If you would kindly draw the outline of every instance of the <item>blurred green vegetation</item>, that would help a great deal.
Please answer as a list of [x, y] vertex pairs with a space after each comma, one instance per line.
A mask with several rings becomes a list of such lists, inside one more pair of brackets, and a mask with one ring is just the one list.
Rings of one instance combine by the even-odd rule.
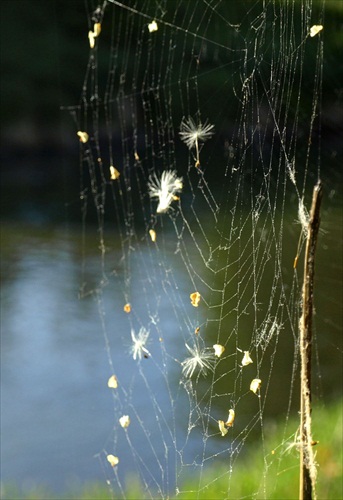
[[[43, 127], [49, 124], [59, 122], [60, 107], [79, 104], [89, 56], [88, 30], [92, 22], [92, 12], [104, 2], [76, 0], [3, 0], [0, 5], [0, 23], [2, 86], [2, 120], [8, 126], [27, 116]], [[200, 7], [190, 15], [187, 2], [182, 3], [167, 0], [160, 15], [165, 19], [194, 33], [203, 33], [206, 39], [214, 41], [219, 46], [207, 44], [206, 55], [202, 56], [201, 67], [209, 70], [202, 82], [205, 95], [215, 91], [226, 82], [231, 71], [237, 71], [236, 65], [228, 58], [227, 48], [237, 50], [244, 49], [255, 43], [253, 35], [257, 29], [252, 25], [261, 11], [261, 3], [244, 0], [240, 2], [223, 1], [216, 6], [217, 16], [213, 17], [209, 26], [205, 21]], [[320, 36], [324, 38], [323, 104], [336, 101], [342, 89], [343, 63], [341, 58], [343, 43], [342, 31], [343, 13], [342, 2], [338, 0], [328, 0], [325, 5], [324, 30]], [[108, 58], [111, 41], [112, 12], [120, 13], [120, 23], [115, 30], [121, 33], [117, 56], [119, 62], [128, 48], [124, 35], [127, 22], [132, 16], [129, 10], [120, 8], [108, 2], [105, 13], [102, 40], [105, 50], [99, 53], [99, 83], [105, 85], [108, 73]], [[189, 60], [182, 56], [184, 49], [182, 28], [180, 42], [175, 47], [178, 61], [183, 59], [184, 78], [188, 76], [194, 55], [201, 50], [202, 39], [193, 40], [191, 36], [185, 41], [189, 45], [185, 53]], [[297, 33], [301, 28], [301, 0], [285, 4], [281, 2], [284, 23], [293, 22], [294, 43], [298, 40]], [[267, 2], [265, 11], [267, 24], [273, 25], [273, 17], [282, 15], [277, 3]], [[258, 40], [263, 47], [266, 62], [268, 63], [269, 51], [274, 50], [278, 41], [262, 37]], [[304, 60], [303, 73], [306, 89], [306, 77], [312, 73], [316, 48], [313, 43], [314, 54]], [[312, 7], [313, 24], [318, 24], [322, 16], [322, 1], [314, 1]], [[144, 2], [144, 13], [156, 15], [156, 2]], [[126, 72], [131, 74], [138, 61], [133, 57], [129, 57]], [[221, 30], [225, 18], [231, 25], [240, 24], [239, 29]], [[157, 62], [163, 50], [162, 44], [154, 47]], [[138, 82], [143, 77], [146, 68], [144, 62], [139, 68]], [[230, 62], [226, 72], [210, 71]], [[137, 8], [137, 1], [124, 2]], [[131, 35], [133, 48], [135, 42], [134, 35]], [[147, 23], [144, 17], [139, 23]], [[175, 5], [178, 11], [174, 17]], [[137, 39], [141, 31], [137, 29]], [[248, 64], [256, 64], [252, 59]], [[201, 32], [202, 27], [207, 31]]]
[[[228, 462], [224, 464], [227, 459], [217, 458], [218, 464], [212, 466], [203, 476], [200, 485], [189, 477], [182, 486], [178, 499], [187, 500], [195, 499], [208, 500], [223, 498], [237, 499], [242, 498], [298, 499], [299, 477], [299, 456], [294, 438], [300, 422], [295, 418], [290, 419], [287, 426], [287, 435], [285, 435], [285, 422], [283, 418], [273, 423], [266, 421], [264, 427], [265, 438], [263, 446], [257, 446], [247, 441], [244, 455], [239, 455], [233, 467], [229, 482]], [[318, 465], [317, 490], [317, 500], [339, 499], [343, 498], [342, 448], [343, 428], [342, 415], [343, 401], [340, 399], [324, 407], [314, 406], [313, 411], [312, 434], [316, 444], [316, 461]], [[23, 495], [16, 487], [3, 486], [2, 500], [18, 499], [35, 500], [63, 499], [96, 500], [118, 499], [123, 497], [115, 491], [113, 498], [104, 479], [104, 484], [86, 484], [82, 491], [69, 491], [66, 495], [56, 496], [43, 487], [38, 487]], [[125, 498], [138, 500], [145, 497], [137, 479], [129, 477], [126, 482]]]
[[[128, 94], [134, 92], [143, 99], [142, 89], [146, 91], [145, 100], [154, 109], [150, 86], [158, 85], [162, 101], [165, 88], [173, 92], [173, 116], [176, 128], [186, 110], [192, 114], [201, 107], [202, 116], [215, 116], [219, 147], [213, 153], [213, 161], [223, 164], [223, 146], [240, 112], [241, 103], [234, 92], [240, 93], [244, 79], [256, 68], [254, 85], [256, 96], [260, 97], [260, 114], [264, 116], [263, 106], [268, 108], [263, 81], [268, 88], [270, 68], [275, 68], [274, 85], [280, 75], [280, 84], [287, 90], [287, 80], [296, 82], [291, 93], [287, 127], [292, 127], [293, 114], [296, 114], [300, 135], [309, 122], [309, 112], [313, 104], [313, 84], [319, 47], [318, 38], [303, 43], [306, 16], [312, 12], [309, 22], [325, 24], [319, 37], [324, 42], [320, 134], [322, 172], [331, 178], [340, 172], [342, 122], [343, 72], [342, 52], [343, 1], [333, 0], [326, 1], [323, 14], [323, 1], [265, 2], [246, 0], [236, 2], [227, 0], [216, 3], [216, 15], [204, 16], [202, 8], [189, 9], [191, 2], [168, 0], [163, 2], [130, 0], [124, 4], [144, 11], [144, 15], [160, 18], [170, 24], [160, 29], [152, 46], [146, 27], [147, 17], [132, 14], [129, 10], [107, 2], [98, 53], [99, 97], [102, 101], [109, 76], [109, 62], [116, 63], [113, 84], [114, 107], [126, 104], [116, 102], [119, 91]], [[80, 179], [78, 164], [78, 142], [75, 137], [77, 123], [66, 108], [80, 104], [89, 58], [88, 31], [92, 25], [96, 8], [105, 2], [93, 0], [1, 0], [0, 5], [1, 90], [2, 149], [2, 212], [12, 217], [35, 219], [37, 211], [45, 218], [57, 220], [66, 217], [62, 202], [68, 203], [68, 217], [79, 219], [80, 209], [77, 199]], [[118, 119], [114, 119], [113, 147], [117, 151], [122, 150]], [[144, 134], [142, 102], [136, 108], [138, 126]], [[208, 171], [211, 181], [220, 182], [221, 170], [217, 168]], [[305, 156], [307, 141], [298, 140], [298, 158]], [[290, 66], [289, 60], [292, 47], [298, 54]], [[198, 82], [197, 91], [192, 90], [195, 76]], [[287, 54], [279, 54], [281, 43]], [[297, 49], [307, 46], [304, 54]], [[245, 50], [248, 58], [243, 65]], [[202, 5], [192, 0], [195, 6]]]

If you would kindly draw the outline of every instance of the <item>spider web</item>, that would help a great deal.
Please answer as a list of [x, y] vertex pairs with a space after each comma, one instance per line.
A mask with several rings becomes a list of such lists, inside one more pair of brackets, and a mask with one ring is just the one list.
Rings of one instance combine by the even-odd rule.
[[[218, 480], [224, 497], [230, 496], [236, 467], [248, 448], [264, 441], [270, 419], [282, 414], [286, 443], [288, 417], [298, 411], [298, 329], [302, 270], [293, 261], [301, 253], [312, 189], [320, 175], [320, 121], [323, 56], [323, 34], [309, 36], [312, 25], [323, 25], [323, 5], [317, 2], [315, 13], [311, 1], [291, 2], [164, 1], [106, 1], [102, 3], [88, 2], [88, 24], [90, 33], [89, 59], [79, 106], [71, 110], [77, 130], [88, 135], [80, 137], [81, 202], [83, 218], [82, 296], [96, 299], [108, 360], [108, 377], [115, 375], [117, 386], [108, 390], [113, 399], [113, 428], [98, 457], [114, 496], [125, 495], [128, 478], [138, 478], [145, 498], [163, 498], [183, 492], [191, 476], [196, 497]], [[151, 196], [151, 180], [158, 186], [163, 172], [173, 172], [178, 181], [179, 193], [169, 187], [167, 209], [157, 213], [158, 197]], [[261, 461], [261, 484], [258, 498], [269, 497], [264, 485], [271, 465], [278, 457], [266, 449]], [[182, 126], [194, 134], [187, 143], [183, 141]], [[202, 141], [200, 132], [210, 124], [214, 126]], [[231, 409], [235, 412], [234, 424], [226, 423]], [[225, 348], [220, 356], [215, 355], [214, 344]], [[256, 393], [249, 388], [252, 381], [258, 379]], [[192, 303], [192, 294], [197, 294], [199, 304]], [[115, 464], [108, 461], [110, 455], [117, 457]], [[207, 475], [215, 466], [218, 474]], [[224, 424], [222, 437], [218, 422]], [[118, 420], [127, 414], [129, 421]]]

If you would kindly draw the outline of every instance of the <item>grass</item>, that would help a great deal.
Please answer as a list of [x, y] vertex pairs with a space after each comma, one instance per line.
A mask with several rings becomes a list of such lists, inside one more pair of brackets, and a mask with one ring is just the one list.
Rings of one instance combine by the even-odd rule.
[[[250, 450], [242, 460], [238, 459], [231, 474], [227, 471], [228, 467], [222, 466], [216, 467], [216, 475], [211, 471], [204, 476], [202, 484], [208, 486], [199, 489], [199, 485], [187, 484], [188, 492], [181, 493], [179, 498], [183, 500], [224, 498], [233, 499], [243, 498], [270, 499], [299, 499], [299, 455], [294, 438], [299, 423], [294, 419], [289, 422], [288, 428], [292, 434], [286, 441], [283, 437], [283, 423], [265, 439], [264, 450], [260, 447]], [[318, 465], [318, 471], [316, 491], [318, 500], [343, 499], [342, 452], [342, 412], [343, 400], [326, 407], [313, 409], [313, 420], [312, 424], [313, 438], [318, 441], [316, 448], [316, 461]], [[265, 433], [269, 432], [266, 424]]]
[[[251, 499], [298, 499], [299, 469], [299, 459], [298, 452], [294, 443], [294, 434], [287, 440], [283, 437], [284, 425], [282, 420], [279, 425], [265, 423], [265, 437], [264, 448], [251, 446], [245, 455], [239, 455], [230, 475], [227, 464], [219, 464], [211, 468], [204, 474], [200, 485], [189, 479], [183, 485], [177, 500], [188, 500], [195, 499], [208, 500], [229, 498], [234, 499], [242, 498]], [[318, 441], [316, 448], [316, 460], [318, 464], [317, 493], [318, 500], [343, 499], [342, 452], [342, 413], [343, 401], [341, 400], [321, 408], [313, 407], [313, 438]], [[5, 500], [9, 499], [42, 500], [58, 499], [83, 500], [106, 500], [112, 498], [104, 480], [103, 484], [95, 484], [86, 485], [82, 491], [68, 493], [58, 497], [42, 487], [23, 494], [16, 487], [2, 486], [1, 498]], [[126, 498], [139, 500], [144, 497], [137, 481], [127, 480], [127, 491]], [[294, 418], [286, 428], [295, 433], [299, 422]], [[247, 444], [246, 449], [251, 445]]]

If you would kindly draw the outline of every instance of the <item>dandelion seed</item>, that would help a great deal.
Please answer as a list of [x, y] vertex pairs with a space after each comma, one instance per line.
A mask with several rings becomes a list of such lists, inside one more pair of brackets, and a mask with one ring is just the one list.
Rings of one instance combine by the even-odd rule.
[[116, 180], [120, 177], [120, 173], [115, 167], [111, 165], [110, 168], [110, 176], [111, 180]]
[[200, 331], [200, 327], [196, 327], [194, 332], [197, 336], [198, 335]]
[[230, 409], [229, 412], [228, 420], [225, 422], [225, 426], [228, 427], [232, 427], [235, 419], [235, 411], [232, 409]]
[[253, 361], [252, 359], [251, 359], [249, 351], [244, 351], [244, 357], [243, 355], [242, 365], [243, 367], [248, 365], [254, 362]]
[[213, 345], [215, 356], [219, 357], [218, 358], [222, 355], [225, 350], [225, 347], [219, 344], [214, 344], [216, 345]]
[[222, 436], [224, 437], [228, 432], [229, 431], [225, 428], [225, 424], [223, 420], [218, 420], [218, 424], [219, 428], [220, 431]]
[[200, 374], [206, 375], [207, 371], [212, 371], [213, 369], [214, 358], [213, 353], [209, 351], [205, 348], [201, 349], [196, 345], [192, 348], [186, 344], [185, 345], [191, 356], [187, 358], [181, 363], [182, 367], [182, 372], [184, 376], [191, 378], [195, 370], [198, 369]]
[[190, 294], [191, 303], [194, 307], [198, 307], [201, 297], [201, 295], [197, 292], [195, 292]]
[[321, 25], [313, 25], [310, 29], [310, 37], [314, 37], [315, 36], [322, 30], [323, 30], [323, 26]]
[[155, 20], [152, 21], [152, 22], [148, 24], [148, 28], [150, 33], [154, 32], [158, 30], [158, 26]]
[[171, 170], [169, 171], [164, 171], [162, 174], [160, 179], [155, 175], [150, 176], [148, 184], [150, 198], [158, 198], [159, 201], [156, 212], [159, 213], [163, 213], [167, 212], [171, 204], [175, 199], [175, 194], [181, 191], [183, 187], [182, 178], [177, 177], [176, 171]]
[[77, 134], [79, 137], [80, 142], [85, 143], [87, 143], [89, 139], [89, 135], [86, 132], [82, 131], [78, 131]]
[[111, 454], [109, 454], [108, 456], [107, 454], [107, 459], [111, 466], [114, 467], [119, 463], [119, 458]]
[[131, 307], [130, 303], [126, 303], [128, 304], [125, 304], [123, 308], [124, 312], [129, 313], [131, 312]]
[[152, 241], [152, 242], [156, 242], [156, 234], [155, 230], [151, 229], [150, 228], [149, 233], [150, 237]]
[[147, 350], [145, 346], [149, 336], [150, 332], [143, 327], [141, 327], [136, 338], [134, 330], [131, 330], [131, 335], [133, 344], [131, 347], [131, 352], [134, 360], [138, 359], [141, 360], [142, 356], [146, 358], [147, 358], [151, 355], [149, 351]]
[[250, 384], [250, 389], [255, 395], [257, 392], [260, 388], [262, 382], [261, 379], [253, 379]]
[[118, 383], [117, 378], [115, 375], [112, 375], [108, 380], [108, 387], [111, 388], [116, 389], [118, 387]]
[[195, 122], [190, 116], [188, 119], [183, 119], [180, 126], [180, 130], [179, 135], [181, 136], [181, 140], [185, 143], [190, 150], [195, 148], [196, 152], [196, 161], [195, 166], [198, 167], [200, 166], [199, 153], [199, 143], [203, 143], [210, 139], [214, 133], [214, 125], [205, 123], [203, 126], [200, 121], [197, 125]]
[[127, 415], [123, 415], [123, 416], [119, 418], [119, 422], [121, 426], [121, 427], [126, 428], [130, 425], [130, 417]]

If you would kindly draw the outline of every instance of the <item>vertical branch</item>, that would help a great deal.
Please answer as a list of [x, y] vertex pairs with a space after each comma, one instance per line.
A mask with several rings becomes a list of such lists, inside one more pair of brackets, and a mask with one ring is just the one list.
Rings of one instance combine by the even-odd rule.
[[314, 273], [315, 255], [320, 219], [320, 208], [322, 196], [322, 186], [319, 180], [313, 191], [312, 203], [309, 221], [305, 255], [303, 287], [302, 296], [302, 315], [300, 321], [300, 344], [301, 366], [300, 424], [300, 487], [299, 496], [300, 500], [310, 500], [315, 494], [316, 468], [312, 446], [311, 419], [311, 358], [312, 336], [313, 297], [314, 283]]

